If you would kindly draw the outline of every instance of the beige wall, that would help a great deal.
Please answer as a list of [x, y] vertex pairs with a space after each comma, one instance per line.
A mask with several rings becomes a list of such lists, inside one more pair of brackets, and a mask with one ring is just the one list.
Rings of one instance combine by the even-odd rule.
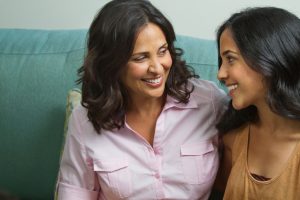
[[[0, 28], [24, 28], [47, 29], [67, 29], [88, 28], [94, 16], [100, 7], [104, 5], [109, 0], [0, 0]], [[280, 7], [287, 9], [300, 16], [300, 1], [296, 0], [210, 0], [206, 1], [202, 0], [151, 0], [151, 2], [159, 8], [170, 20], [173, 24], [176, 32], [180, 34], [188, 35], [203, 38], [213, 39], [215, 35], [215, 31], [218, 25], [233, 12], [249, 6], [263, 6], [268, 5]]]

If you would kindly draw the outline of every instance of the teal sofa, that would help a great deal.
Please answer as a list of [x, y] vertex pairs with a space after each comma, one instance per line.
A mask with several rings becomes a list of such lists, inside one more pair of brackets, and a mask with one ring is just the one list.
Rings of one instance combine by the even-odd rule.
[[[82, 64], [84, 56], [87, 30], [35, 30], [13, 29], [0, 29], [0, 155], [0, 190], [14, 195], [21, 199], [35, 200], [39, 199], [44, 200], [53, 199], [55, 184], [59, 167], [59, 159], [63, 144], [63, 139], [66, 102], [68, 91], [75, 87], [80, 87], [75, 84], [77, 77], [76, 71]], [[184, 57], [189, 65], [194, 68], [201, 78], [216, 81], [217, 63], [217, 49], [214, 41], [178, 35], [176, 45], [184, 49]]]

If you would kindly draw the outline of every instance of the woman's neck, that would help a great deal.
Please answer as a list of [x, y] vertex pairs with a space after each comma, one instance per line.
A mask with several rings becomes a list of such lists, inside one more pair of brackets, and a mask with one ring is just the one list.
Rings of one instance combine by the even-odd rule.
[[153, 143], [155, 132], [156, 123], [165, 103], [165, 97], [161, 97], [163, 98], [143, 99], [134, 99], [130, 101], [130, 104], [126, 112], [126, 121], [129, 126], [139, 135], [145, 139], [151, 145], [153, 145]]
[[258, 120], [256, 124], [255, 122], [256, 127], [262, 130], [266, 130], [262, 132], [275, 134], [280, 135], [280, 134], [284, 134], [288, 132], [291, 132], [300, 133], [300, 121], [284, 117], [278, 114], [273, 112], [268, 105], [263, 106], [257, 107], [258, 115]]
[[134, 113], [141, 116], [150, 115], [159, 115], [159, 114], [162, 110], [165, 103], [166, 97], [167, 96], [163, 96], [159, 98], [134, 98], [130, 99], [128, 108], [126, 112], [129, 113]]

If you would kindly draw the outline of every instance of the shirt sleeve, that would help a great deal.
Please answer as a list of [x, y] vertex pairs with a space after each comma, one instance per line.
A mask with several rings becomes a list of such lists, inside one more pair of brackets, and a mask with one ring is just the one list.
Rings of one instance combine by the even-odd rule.
[[221, 117], [224, 113], [228, 106], [229, 101], [230, 99], [228, 95], [221, 89], [219, 88], [214, 84], [212, 84], [213, 90], [213, 96], [212, 94], [213, 99], [214, 111], [215, 115], [216, 123], [220, 120]]
[[66, 141], [60, 165], [60, 168], [58, 184], [58, 200], [79, 200], [83, 199], [88, 200], [97, 200], [99, 191], [99, 185], [92, 165], [86, 153], [85, 147], [82, 143], [80, 124], [81, 121], [77, 119], [81, 113], [80, 114], [80, 110], [74, 110], [70, 118], [66, 139]]

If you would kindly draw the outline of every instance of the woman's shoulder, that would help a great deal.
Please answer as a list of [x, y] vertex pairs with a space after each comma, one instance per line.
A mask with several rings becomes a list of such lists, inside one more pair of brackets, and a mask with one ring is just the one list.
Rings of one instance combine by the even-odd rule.
[[198, 79], [192, 78], [194, 79], [190, 79], [190, 83], [194, 86], [193, 94], [192, 92], [191, 96], [198, 104], [207, 103], [211, 104], [213, 109], [212, 112], [213, 112], [215, 116], [215, 120], [218, 121], [220, 117], [225, 111], [227, 107], [229, 101], [229, 97], [230, 96], [226, 95], [225, 91], [218, 87], [214, 82], [206, 80]]
[[244, 124], [246, 125], [243, 125], [235, 129], [231, 130], [228, 132], [222, 135], [222, 140], [225, 148], [230, 149], [230, 151], [233, 147], [237, 139], [238, 138], [242, 136], [245, 131], [248, 127], [248, 124]]
[[194, 85], [195, 88], [208, 89], [216, 89], [218, 88], [215, 82], [208, 80], [206, 80], [198, 78], [190, 78], [189, 81], [192, 85]]
[[77, 116], [86, 117], [87, 117], [87, 108], [84, 107], [84, 105], [83, 107], [81, 103], [80, 103], [74, 107], [72, 111], [72, 114]]
[[189, 82], [194, 88], [193, 95], [199, 96], [207, 98], [212, 99], [216, 96], [221, 96], [225, 97], [226, 95], [224, 91], [216, 85], [216, 83], [212, 81], [200, 79], [195, 78], [191, 78], [190, 80], [189, 78]]
[[86, 108], [80, 104], [73, 108], [69, 121], [69, 122], [66, 128], [68, 131], [69, 129], [68, 134], [71, 134], [78, 138], [80, 138], [81, 143], [83, 144], [87, 144], [86, 140], [87, 141], [93, 140], [97, 135], [98, 135], [93, 126], [91, 122], [88, 117], [88, 112], [87, 108]]
[[80, 127], [84, 126], [87, 126], [89, 124], [88, 113], [87, 108], [86, 108], [80, 104], [77, 105], [72, 109], [70, 118], [76, 121], [77, 125], [82, 126]]

